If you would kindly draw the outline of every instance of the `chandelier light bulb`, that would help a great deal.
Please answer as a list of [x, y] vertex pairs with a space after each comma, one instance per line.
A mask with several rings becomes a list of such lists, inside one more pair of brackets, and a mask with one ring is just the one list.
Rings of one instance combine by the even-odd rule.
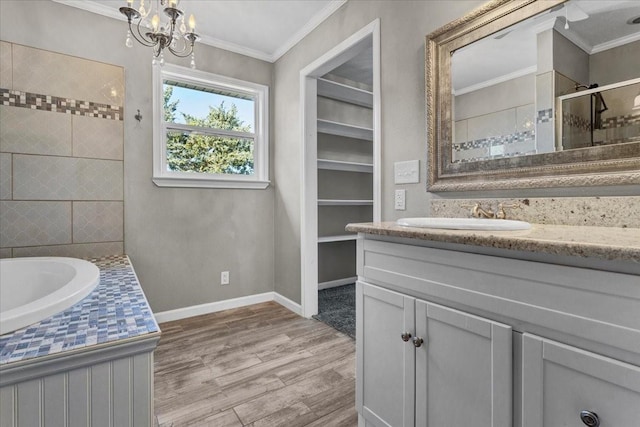
[[127, 48], [131, 48], [133, 47], [133, 43], [130, 30], [128, 30], [127, 33], [126, 42], [125, 40], [125, 45]]
[[189, 18], [189, 24], [190, 32], [194, 32], [195, 30], [196, 25], [195, 18], [193, 14], [191, 14]]
[[159, 17], [156, 13], [152, 18], [151, 23], [152, 27], [154, 32], [157, 32], [158, 30], [160, 18]]
[[177, 0], [169, 0], [169, 7], [172, 8], [176, 8], [177, 4]]
[[127, 0], [127, 4], [129, 8], [130, 7], [131, 8], [133, 4], [133, 0]]

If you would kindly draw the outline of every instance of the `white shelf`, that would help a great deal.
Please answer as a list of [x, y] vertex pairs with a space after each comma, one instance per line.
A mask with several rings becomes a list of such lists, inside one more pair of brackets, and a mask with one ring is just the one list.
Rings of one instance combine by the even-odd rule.
[[357, 234], [349, 234], [345, 235], [341, 235], [329, 236], [318, 237], [318, 243], [330, 243], [334, 242], [353, 241], [357, 240]]
[[321, 78], [318, 78], [318, 85], [317, 87], [318, 95], [324, 97], [333, 99], [368, 108], [373, 108], [373, 93], [369, 91], [329, 80]]
[[347, 171], [354, 172], [373, 173], [373, 164], [367, 163], [352, 162], [342, 161], [323, 159], [318, 159], [317, 164], [318, 169], [330, 170]]
[[353, 200], [331, 199], [318, 199], [318, 205], [321, 206], [358, 206], [373, 205], [373, 200]]
[[317, 122], [317, 132], [322, 133], [353, 138], [362, 140], [373, 141], [373, 129], [326, 120], [318, 119]]

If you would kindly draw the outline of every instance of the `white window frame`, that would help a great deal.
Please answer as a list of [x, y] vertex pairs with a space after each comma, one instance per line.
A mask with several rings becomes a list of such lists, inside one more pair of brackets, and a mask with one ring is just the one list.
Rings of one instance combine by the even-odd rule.
[[[153, 182], [160, 187], [238, 188], [243, 189], [266, 189], [269, 184], [269, 136], [268, 121], [269, 113], [268, 86], [165, 63], [165, 66], [153, 66]], [[166, 138], [167, 128], [191, 130], [191, 127], [173, 123], [169, 124], [164, 121], [163, 90], [165, 80], [175, 81], [209, 89], [217, 90], [251, 96], [255, 101], [254, 170], [254, 175], [230, 174], [214, 174], [191, 172], [171, 171], [167, 169]], [[230, 131], [230, 136], [243, 136], [238, 134], [231, 135]], [[216, 133], [225, 134], [224, 130]]]

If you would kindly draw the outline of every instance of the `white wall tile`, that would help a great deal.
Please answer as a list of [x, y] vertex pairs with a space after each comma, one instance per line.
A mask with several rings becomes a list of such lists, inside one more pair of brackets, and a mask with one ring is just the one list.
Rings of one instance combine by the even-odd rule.
[[20, 45], [13, 45], [13, 89], [22, 91], [68, 98], [77, 100], [90, 101], [112, 105], [122, 106], [124, 97], [124, 75], [123, 68], [116, 66]]
[[467, 120], [461, 120], [454, 123], [454, 143], [460, 143], [464, 142], [469, 141], [467, 133]]
[[1, 201], [0, 206], [1, 213], [0, 220], [0, 247], [6, 247], [47, 245], [71, 243], [71, 202], [17, 201]]
[[11, 44], [0, 40], [0, 87], [7, 89], [12, 89], [12, 63]]
[[12, 175], [11, 154], [7, 153], [0, 153], [0, 199], [5, 200], [12, 198]]
[[517, 132], [531, 131], [535, 130], [536, 117], [535, 104], [530, 104], [516, 108]]
[[122, 161], [26, 155], [15, 154], [13, 163], [14, 199], [19, 200], [123, 200], [123, 165]]
[[43, 246], [24, 247], [13, 249], [13, 257], [43, 256], [59, 256], [79, 258], [95, 258], [112, 255], [119, 255], [124, 253], [124, 249], [123, 242], [94, 243], [78, 244]]
[[98, 118], [86, 116], [72, 116], [73, 156], [82, 157], [123, 160], [123, 121]]
[[73, 243], [102, 242], [119, 241], [123, 240], [123, 202], [73, 202]]
[[5, 106], [0, 106], [0, 145], [0, 150], [6, 152], [70, 156], [72, 152], [71, 141], [71, 115], [57, 112], [52, 112], [19, 107]]

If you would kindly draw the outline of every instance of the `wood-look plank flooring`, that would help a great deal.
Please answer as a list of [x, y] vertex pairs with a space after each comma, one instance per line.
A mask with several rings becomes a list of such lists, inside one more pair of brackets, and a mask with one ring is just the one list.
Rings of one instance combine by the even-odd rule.
[[155, 353], [155, 411], [159, 427], [198, 426], [232, 427], [300, 426], [325, 427], [358, 426], [355, 405], [355, 342], [347, 336], [316, 320], [302, 318], [276, 303], [269, 302], [161, 324], [162, 336]]

